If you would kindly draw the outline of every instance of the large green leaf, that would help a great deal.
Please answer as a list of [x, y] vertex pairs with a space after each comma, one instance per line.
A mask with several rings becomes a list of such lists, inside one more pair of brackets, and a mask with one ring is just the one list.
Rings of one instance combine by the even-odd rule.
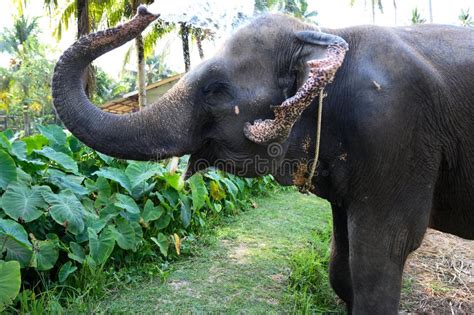
[[12, 146], [9, 139], [8, 138], [4, 133], [0, 133], [0, 147], [4, 148], [5, 149], [9, 152], [11, 151], [12, 147]]
[[225, 177], [222, 181], [225, 185], [226, 186], [228, 191], [233, 198], [235, 200], [237, 197], [238, 192], [238, 188], [230, 179], [226, 178]]
[[165, 213], [165, 209], [161, 206], [157, 206], [155, 207], [151, 199], [148, 199], [146, 202], [144, 207], [142, 216], [144, 221], [148, 223], [149, 222], [157, 220]]
[[0, 260], [0, 311], [4, 310], [5, 306], [9, 305], [18, 294], [20, 290], [21, 283], [20, 264], [16, 261], [11, 261], [7, 262]]
[[0, 219], [0, 242], [1, 246], [0, 249], [1, 253], [0, 254], [6, 251], [5, 259], [9, 261], [12, 260], [17, 260], [23, 268], [29, 265], [32, 255], [32, 246], [28, 239], [27, 233], [23, 227], [23, 226], [14, 221], [7, 219]]
[[176, 191], [180, 191], [182, 190], [184, 186], [184, 182], [182, 177], [179, 173], [171, 174], [167, 173], [163, 175], [163, 177], [167, 183], [169, 185], [175, 189]]
[[69, 189], [74, 193], [79, 196], [87, 195], [88, 191], [82, 184], [84, 177], [75, 175], [67, 174], [59, 170], [50, 168], [52, 169], [47, 169], [48, 181], [51, 183], [61, 189]]
[[84, 221], [87, 228], [91, 228], [97, 232], [95, 233], [98, 233], [107, 225], [108, 221], [111, 217], [106, 217], [102, 218], [94, 212], [86, 211], [84, 214]]
[[135, 232], [132, 226], [124, 219], [120, 218], [117, 222], [116, 227], [111, 227], [116, 241], [119, 247], [125, 250], [135, 250], [136, 246]]
[[36, 134], [28, 137], [22, 138], [22, 140], [26, 145], [26, 151], [27, 155], [29, 155], [35, 150], [41, 150], [44, 146], [48, 144], [48, 139], [44, 136], [40, 134]]
[[31, 188], [24, 184], [14, 183], [9, 185], [1, 200], [3, 209], [8, 216], [18, 221], [30, 222], [40, 217], [43, 213], [42, 209], [46, 206], [41, 193], [41, 188], [35, 186]]
[[59, 224], [65, 227], [67, 231], [75, 235], [78, 234], [84, 230], [84, 218], [83, 218], [85, 210], [81, 203], [73, 193], [68, 190], [62, 191], [58, 194], [55, 194], [50, 191], [43, 190], [42, 193], [44, 199], [51, 205], [50, 212], [52, 218]]
[[172, 219], [170, 215], [166, 214], [164, 215], [162, 215], [159, 219], [154, 222], [154, 226], [157, 230], [161, 230], [166, 228], [170, 224], [171, 220]]
[[156, 175], [162, 175], [162, 167], [158, 164], [147, 162], [142, 162], [130, 161], [125, 171], [125, 173], [129, 179], [131, 184], [132, 189], [147, 180]]
[[138, 206], [134, 200], [129, 196], [118, 193], [116, 195], [117, 201], [113, 204], [116, 206], [123, 209], [132, 214], [139, 214], [140, 210]]
[[27, 152], [26, 143], [22, 141], [15, 141], [12, 145], [11, 154], [15, 156], [17, 158], [22, 161], [26, 161], [27, 159]]
[[134, 199], [140, 199], [144, 196], [149, 195], [154, 189], [156, 185], [156, 181], [154, 182], [149, 183], [146, 181], [144, 181], [133, 188], [132, 192], [131, 196], [132, 195]]
[[62, 152], [55, 151], [55, 150], [49, 147], [45, 147], [41, 150], [36, 150], [35, 152], [49, 159], [50, 160], [55, 162], [64, 169], [73, 173], [78, 173], [78, 166], [76, 162], [71, 157], [66, 154]]
[[89, 228], [88, 230], [89, 242], [90, 253], [89, 254], [93, 260], [97, 265], [102, 265], [106, 262], [113, 250], [115, 243], [115, 238], [113, 232], [110, 228], [106, 228], [101, 232], [99, 237], [95, 231]]
[[201, 174], [199, 173], [198, 173], [189, 178], [188, 182], [191, 188], [192, 195], [193, 207], [195, 210], [199, 210], [204, 206], [208, 193], [205, 183]]
[[74, 242], [70, 242], [69, 245], [70, 252], [68, 253], [68, 257], [71, 259], [76, 261], [82, 264], [85, 258], [85, 253], [83, 248], [78, 244]]
[[5, 151], [2, 149], [0, 149], [0, 188], [1, 188], [5, 189], [8, 185], [11, 182], [16, 180], [17, 178], [16, 166], [14, 161], [10, 155]]
[[97, 192], [95, 203], [94, 202], [95, 207], [107, 206], [111, 203], [109, 199], [112, 193], [112, 190], [108, 180], [104, 177], [98, 177], [96, 181], [95, 182], [89, 179], [85, 179], [85, 184], [89, 192]]
[[161, 253], [166, 257], [168, 253], [168, 249], [170, 244], [168, 237], [166, 237], [163, 233], [159, 233], [155, 239], [155, 237], [151, 237], [151, 239], [159, 248]]
[[130, 180], [122, 170], [116, 168], [110, 167], [104, 167], [97, 171], [96, 172], [92, 174], [94, 175], [101, 176], [114, 181], [118, 183], [125, 189], [130, 193], [132, 193], [132, 186]]
[[114, 160], [114, 158], [98, 152], [95, 153], [99, 156], [100, 160], [101, 159], [108, 165], [112, 164], [112, 163]]
[[49, 125], [45, 126], [39, 125], [38, 128], [40, 130], [41, 134], [45, 136], [49, 141], [50, 145], [56, 145], [63, 146], [65, 145], [67, 141], [67, 137], [63, 130], [60, 126], [56, 125]]
[[24, 171], [22, 168], [18, 167], [17, 168], [17, 182], [20, 183], [24, 184], [29, 185], [32, 183], [32, 179], [31, 175]]
[[210, 194], [214, 200], [220, 201], [226, 197], [225, 191], [221, 188], [220, 184], [216, 181], [212, 180], [210, 183]]
[[181, 199], [181, 203], [180, 216], [184, 228], [188, 228], [189, 224], [190, 225], [192, 214], [191, 208], [190, 201], [188, 197], [183, 196]]
[[60, 283], [64, 283], [70, 275], [76, 271], [78, 267], [74, 266], [73, 266], [71, 261], [69, 261], [62, 265], [58, 273], [58, 279]]
[[59, 256], [58, 243], [56, 240], [45, 240], [43, 241], [36, 241], [34, 245], [33, 261], [32, 265], [36, 267], [38, 270], [43, 271], [49, 270], [53, 268]]
[[77, 267], [72, 265], [72, 262], [68, 261], [68, 262], [61, 266], [61, 267], [59, 270], [58, 275], [59, 283], [64, 283], [69, 276], [74, 273], [77, 269]]

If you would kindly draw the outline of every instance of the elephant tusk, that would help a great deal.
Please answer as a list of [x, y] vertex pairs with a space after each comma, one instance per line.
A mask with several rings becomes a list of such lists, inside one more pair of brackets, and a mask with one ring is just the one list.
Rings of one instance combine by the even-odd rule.
[[342, 64], [348, 47], [346, 43], [341, 43], [337, 42], [328, 46], [325, 58], [307, 61], [310, 71], [308, 78], [293, 97], [288, 98], [280, 105], [272, 107], [275, 115], [275, 119], [259, 120], [254, 121], [253, 124], [247, 122], [244, 127], [244, 135], [253, 142], [260, 144], [266, 144], [272, 142], [277, 142], [282, 143], [288, 138], [292, 128], [301, 114], [312, 102], [325, 86], [333, 80], [337, 71]]

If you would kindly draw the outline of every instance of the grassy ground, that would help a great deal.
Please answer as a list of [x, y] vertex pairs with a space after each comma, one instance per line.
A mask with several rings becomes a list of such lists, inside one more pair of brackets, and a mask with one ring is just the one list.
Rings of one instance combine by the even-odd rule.
[[[192, 244], [191, 254], [167, 265], [148, 264], [125, 268], [116, 273], [109, 274], [106, 278], [117, 277], [114, 281], [108, 280], [105, 297], [102, 293], [100, 300], [78, 300], [72, 310], [90, 313], [206, 313], [214, 312], [225, 313], [286, 313], [343, 312], [343, 308], [330, 288], [327, 273], [328, 254], [331, 228], [329, 205], [322, 200], [312, 196], [306, 196], [293, 191], [274, 192], [271, 197], [258, 198], [254, 208], [226, 221]], [[426, 312], [438, 314], [471, 314], [474, 310], [474, 241], [462, 240], [450, 235], [430, 230], [427, 234], [422, 247], [410, 256], [405, 269], [400, 310], [407, 312]]]
[[[311, 287], [306, 286], [306, 282], [314, 280], [305, 270], [298, 270], [300, 266], [309, 269], [325, 268], [325, 262], [319, 261], [318, 265], [307, 266], [311, 260], [316, 264], [318, 260], [313, 257], [322, 251], [327, 252], [327, 244], [321, 247], [308, 241], [317, 237], [315, 228], [320, 227], [319, 231], [327, 231], [330, 217], [328, 204], [318, 198], [307, 196], [292, 191], [275, 194], [271, 197], [265, 197], [257, 200], [255, 208], [245, 212], [224, 225], [217, 227], [211, 235], [200, 241], [193, 256], [174, 263], [165, 281], [160, 277], [111, 292], [101, 301], [92, 307], [98, 312], [158, 312], [176, 313], [189, 312], [236, 312], [241, 313], [288, 312], [314, 309]], [[323, 284], [325, 292], [324, 296], [334, 303], [335, 299], [327, 284]], [[298, 294], [293, 293], [288, 287], [298, 288]], [[325, 308], [331, 307], [331, 302], [323, 301]], [[290, 267], [293, 267], [293, 273], [290, 277]], [[319, 280], [327, 281], [324, 276]]]

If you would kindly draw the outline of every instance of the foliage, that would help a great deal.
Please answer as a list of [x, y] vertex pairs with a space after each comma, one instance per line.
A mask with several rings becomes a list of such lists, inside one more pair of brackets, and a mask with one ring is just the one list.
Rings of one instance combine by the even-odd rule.
[[48, 52], [45, 46], [38, 42], [37, 37], [38, 29], [38, 25], [34, 19], [31, 21], [24, 17], [16, 19], [13, 26], [4, 30], [3, 34], [0, 39], [2, 49], [10, 54], [11, 59], [9, 68], [0, 68], [0, 109], [3, 110], [13, 117], [22, 117], [14, 122], [18, 129], [24, 124], [23, 117], [25, 111], [35, 122], [46, 122], [54, 120], [55, 117], [53, 113], [50, 85], [53, 69], [53, 63], [47, 58]]
[[[38, 127], [42, 133], [21, 139], [11, 131], [0, 133], [0, 242], [2, 246], [0, 259], [18, 262], [22, 269], [23, 287], [36, 290], [53, 282], [70, 283], [80, 291], [80, 283], [86, 285], [93, 275], [99, 275], [106, 264], [122, 264], [133, 257], [141, 261], [171, 259], [179, 254], [187, 239], [206, 225], [212, 217], [231, 214], [239, 207], [246, 207], [250, 202], [249, 196], [252, 192], [265, 191], [272, 183], [271, 178], [245, 179], [213, 170], [193, 176], [185, 183], [179, 173], [170, 173], [163, 163], [121, 161], [98, 153], [84, 146], [74, 136], [69, 136], [57, 125]], [[185, 168], [186, 158], [181, 160], [181, 169]], [[19, 300], [25, 299], [25, 295], [20, 295]], [[15, 274], [8, 272], [9, 277]]]
[[255, 0], [254, 7], [255, 13], [259, 13], [275, 9], [280, 12], [293, 16], [302, 20], [306, 22], [317, 24], [314, 19], [317, 15], [317, 11], [312, 11], [308, 12], [308, 4], [307, 0]]
[[420, 11], [419, 13], [417, 6], [412, 11], [411, 23], [414, 25], [417, 24], [422, 24], [426, 22], [426, 19], [421, 17]]
[[0, 36], [0, 51], [5, 51], [11, 54], [20, 54], [22, 49], [27, 49], [29, 48], [24, 46], [30, 43], [34, 44], [34, 42], [27, 40], [31, 37], [37, 35], [38, 31], [38, 26], [37, 17], [30, 20], [26, 16], [21, 16], [15, 20], [12, 28], [5, 28]]
[[16, 296], [19, 293], [21, 281], [20, 274], [20, 264], [16, 261], [12, 261], [6, 262], [0, 259], [0, 311], [3, 311], [5, 306], [11, 303], [11, 302]]
[[109, 76], [106, 72], [99, 68], [96, 68], [96, 85], [95, 92], [93, 96], [92, 100], [94, 104], [102, 104], [110, 100], [114, 99], [134, 90], [136, 81], [135, 76], [131, 76], [129, 80], [122, 80], [118, 82]]
[[474, 22], [473, 17], [470, 13], [470, 9], [464, 10], [465, 9], [461, 9], [461, 14], [460, 12], [459, 19], [460, 21], [462, 26], [469, 27], [474, 27]]

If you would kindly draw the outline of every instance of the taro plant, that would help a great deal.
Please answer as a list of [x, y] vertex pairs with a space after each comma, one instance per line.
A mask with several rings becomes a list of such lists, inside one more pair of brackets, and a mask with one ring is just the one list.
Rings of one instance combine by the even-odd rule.
[[[0, 133], [0, 293], [0, 307], [14, 299], [18, 292], [20, 267], [24, 289], [39, 289], [44, 281], [64, 283], [75, 277], [83, 267], [93, 272], [103, 268], [105, 264], [113, 262], [120, 264], [126, 256], [138, 255], [143, 259], [169, 259], [180, 254], [182, 243], [209, 222], [209, 217], [229, 214], [250, 204], [251, 193], [267, 190], [273, 183], [272, 178], [245, 179], [213, 170], [193, 176], [184, 183], [179, 172], [169, 172], [164, 164], [158, 163], [117, 160], [89, 149], [57, 125], [39, 126], [40, 133], [22, 138], [10, 131]], [[186, 162], [184, 157], [181, 162], [183, 168]]]

